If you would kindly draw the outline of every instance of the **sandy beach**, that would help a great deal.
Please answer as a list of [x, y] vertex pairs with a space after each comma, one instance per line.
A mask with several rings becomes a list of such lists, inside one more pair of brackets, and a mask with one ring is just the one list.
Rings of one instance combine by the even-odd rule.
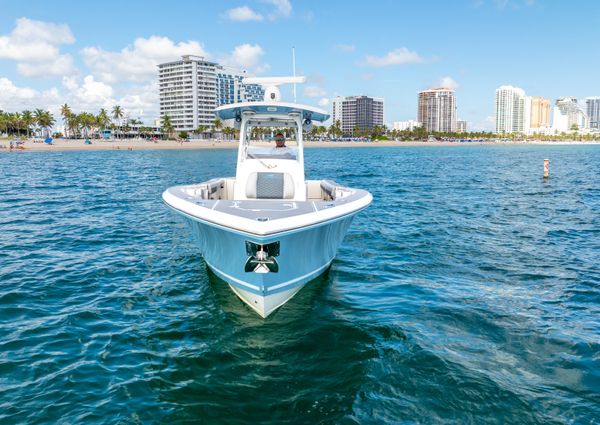
[[[54, 139], [51, 145], [39, 141], [28, 140], [21, 144], [18, 149], [13, 149], [12, 152], [25, 151], [82, 151], [119, 150], [128, 151], [137, 150], [184, 150], [207, 149], [234, 149], [238, 146], [237, 141], [212, 140], [194, 140], [183, 142], [168, 140], [150, 141], [137, 139], [117, 140], [92, 140], [92, 144], [86, 145], [84, 139]], [[304, 147], [309, 148], [367, 147], [399, 147], [422, 146], [441, 146], [506, 145], [581, 145], [600, 144], [599, 141], [586, 142], [574, 141], [539, 141], [517, 142], [504, 142], [488, 141], [480, 142], [406, 141], [337, 142], [307, 141]], [[14, 139], [0, 139], [0, 152], [10, 152], [10, 142]], [[271, 142], [257, 142], [255, 145], [272, 146]], [[293, 146], [293, 141], [287, 143]]]

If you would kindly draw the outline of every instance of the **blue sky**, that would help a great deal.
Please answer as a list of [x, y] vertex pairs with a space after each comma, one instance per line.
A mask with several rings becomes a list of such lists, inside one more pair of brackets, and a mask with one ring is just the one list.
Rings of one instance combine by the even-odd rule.
[[291, 73], [291, 46], [296, 48], [298, 74], [307, 76], [308, 82], [298, 89], [299, 101], [330, 109], [333, 96], [366, 94], [385, 98], [385, 123], [416, 118], [417, 91], [445, 83], [456, 87], [458, 117], [468, 120], [470, 129], [491, 129], [495, 88], [504, 84], [519, 86], [529, 95], [541, 95], [553, 100], [560, 96], [600, 96], [600, 1], [497, 0], [425, 1], [414, 2], [376, 1], [245, 0], [212, 2], [117, 1], [89, 2], [61, 1], [46, 2], [33, 0], [22, 2], [1, 0], [0, 7], [0, 109], [10, 111], [43, 107], [55, 112], [61, 103], [69, 103], [75, 111], [97, 112], [99, 108], [120, 104], [134, 117], [141, 117], [148, 122], [157, 115], [156, 63], [176, 59], [183, 53], [203, 54], [210, 59], [245, 68], [259, 75], [285, 75]]

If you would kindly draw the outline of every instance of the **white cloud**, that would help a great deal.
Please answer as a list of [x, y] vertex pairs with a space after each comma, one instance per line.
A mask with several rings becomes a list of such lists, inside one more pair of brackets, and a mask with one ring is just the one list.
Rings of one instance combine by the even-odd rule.
[[158, 108], [159, 102], [159, 98], [157, 88], [157, 81], [153, 81], [148, 84], [143, 86], [134, 87], [126, 91], [115, 103], [123, 107], [124, 110], [133, 117], [140, 118], [148, 122], [159, 116], [159, 112]]
[[12, 98], [25, 99], [33, 99], [37, 96], [37, 91], [30, 88], [20, 88], [14, 85], [9, 79], [5, 78], [0, 78], [0, 101], [0, 106], [8, 99]]
[[327, 98], [321, 98], [318, 103], [318, 105], [322, 107], [326, 107], [329, 103], [329, 99]]
[[224, 14], [224, 17], [230, 20], [235, 21], [261, 21], [264, 19], [263, 16], [247, 6], [242, 6], [227, 10]]
[[448, 88], [454, 90], [456, 90], [459, 86], [459, 85], [455, 80], [448, 76], [444, 76], [440, 81], [438, 85], [440, 87]]
[[75, 73], [75, 69], [73, 65], [73, 60], [72, 56], [68, 54], [58, 56], [54, 61], [46, 63], [29, 63], [25, 62], [17, 64], [17, 71], [22, 75], [28, 77], [42, 77], [51, 75], [54, 76], [60, 76], [71, 75]]
[[10, 80], [6, 78], [0, 78], [0, 110], [9, 111], [22, 111], [26, 109], [43, 108], [47, 108], [53, 104], [57, 104], [60, 98], [57, 89], [52, 89], [40, 92], [41, 91], [26, 87], [18, 87]]
[[60, 53], [60, 45], [74, 43], [75, 39], [67, 25], [31, 20], [27, 18], [21, 18], [16, 20], [16, 25], [11, 33], [0, 37], [0, 59], [8, 59], [18, 61], [17, 68], [19, 73], [28, 77], [41, 76], [72, 74], [74, 70], [71, 56]]
[[354, 52], [356, 49], [355, 45], [351, 44], [338, 44], [334, 46], [335, 49], [341, 51], [341, 52], [350, 53]]
[[156, 77], [157, 73], [156, 66], [160, 63], [177, 60], [183, 55], [209, 56], [203, 46], [196, 41], [175, 43], [167, 37], [153, 36], [147, 38], [136, 38], [132, 46], [128, 46], [117, 52], [113, 51], [106, 51], [97, 47], [87, 47], [82, 50], [84, 61], [96, 77], [103, 81], [110, 83], [127, 80], [132, 81], [148, 81]]
[[222, 17], [232, 21], [242, 22], [255, 21], [261, 21], [265, 19], [265, 17], [270, 20], [275, 20], [284, 17], [290, 17], [292, 10], [292, 6], [289, 0], [261, 0], [262, 3], [272, 6], [272, 10], [263, 10], [263, 13], [258, 12], [246, 5], [233, 8], [226, 10]]
[[311, 97], [321, 97], [326, 95], [326, 91], [322, 88], [318, 86], [306, 86], [303, 91], [304, 96]]
[[289, 0], [263, 0], [263, 2], [273, 5], [275, 9], [272, 13], [268, 15], [269, 19], [273, 20], [282, 17], [287, 17], [291, 15], [292, 10], [292, 6]]
[[17, 19], [17, 24], [11, 35], [12, 38], [16, 40], [26, 41], [35, 40], [42, 40], [54, 45], [67, 44], [71, 44], [76, 41], [67, 24], [56, 24], [47, 22], [31, 20], [27, 18]]
[[261, 61], [264, 51], [260, 45], [256, 44], [252, 45], [247, 43], [235, 47], [231, 54], [220, 59], [219, 62], [223, 63], [230, 66], [252, 71], [256, 73], [262, 73], [268, 71], [271, 67], [267, 64], [261, 64]]
[[48, 90], [40, 91], [27, 87], [18, 87], [9, 79], [0, 77], [0, 110], [13, 112], [40, 108], [51, 112], [60, 126], [60, 106], [66, 102], [76, 114], [84, 111], [96, 114], [102, 108], [110, 109], [117, 104], [123, 107], [125, 113], [133, 118], [141, 118], [144, 122], [149, 123], [159, 115], [158, 106], [158, 94], [156, 88], [157, 81], [153, 81], [145, 85], [124, 88], [117, 94], [111, 85], [96, 80], [93, 76], [89, 75], [82, 79], [70, 76], [63, 78], [61, 89], [54, 87]]
[[405, 47], [402, 47], [389, 52], [384, 57], [371, 56], [367, 56], [365, 60], [366, 64], [371, 66], [378, 67], [393, 65], [402, 65], [416, 63], [421, 63], [425, 62], [425, 59], [415, 52], [410, 50]]
[[103, 82], [95, 80], [94, 76], [89, 75], [84, 78], [81, 84], [76, 77], [63, 77], [63, 86], [68, 92], [65, 101], [71, 104], [74, 110], [94, 110], [103, 107], [108, 107], [114, 103], [113, 94], [113, 88], [109, 85]]
[[75, 113], [84, 111], [96, 113], [102, 108], [111, 109], [115, 105], [120, 105], [128, 116], [141, 119], [148, 124], [159, 115], [158, 107], [159, 103], [156, 78], [144, 85], [131, 86], [124, 88], [120, 88], [118, 92], [110, 85], [104, 82], [96, 80], [91, 74], [81, 80], [71, 77], [63, 78], [63, 87], [64, 91], [61, 102], [69, 104]]

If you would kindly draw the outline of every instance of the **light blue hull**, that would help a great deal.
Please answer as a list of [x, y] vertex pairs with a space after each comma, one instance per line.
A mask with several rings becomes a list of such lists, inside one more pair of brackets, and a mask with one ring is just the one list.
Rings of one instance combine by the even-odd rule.
[[[280, 293], [295, 293], [300, 287], [324, 272], [331, 263], [351, 223], [354, 214], [320, 224], [264, 237], [244, 233], [202, 221], [186, 215], [207, 265], [220, 277], [233, 287], [261, 297], [268, 297]], [[278, 265], [278, 271], [265, 273], [249, 272], [245, 271], [245, 265], [249, 257], [246, 248], [246, 241], [256, 244], [264, 245], [279, 242], [279, 254], [274, 258]]]

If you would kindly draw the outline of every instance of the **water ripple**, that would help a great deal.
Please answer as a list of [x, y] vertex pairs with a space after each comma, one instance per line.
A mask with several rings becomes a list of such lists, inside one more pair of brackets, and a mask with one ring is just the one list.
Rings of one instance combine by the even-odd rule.
[[[0, 190], [0, 422], [5, 423], [320, 423], [596, 423], [600, 414], [600, 184], [599, 147], [498, 147], [466, 146], [451, 148], [310, 149], [306, 151], [307, 173], [311, 178], [333, 178], [345, 184], [370, 189], [375, 203], [356, 218], [331, 268], [266, 321], [259, 318], [231, 293], [224, 282], [207, 270], [183, 222], [163, 207], [159, 196], [165, 187], [234, 174], [235, 151], [159, 152], [71, 152], [0, 155], [0, 172], [6, 179]], [[545, 183], [541, 178], [542, 158], [552, 158], [552, 177]]]

